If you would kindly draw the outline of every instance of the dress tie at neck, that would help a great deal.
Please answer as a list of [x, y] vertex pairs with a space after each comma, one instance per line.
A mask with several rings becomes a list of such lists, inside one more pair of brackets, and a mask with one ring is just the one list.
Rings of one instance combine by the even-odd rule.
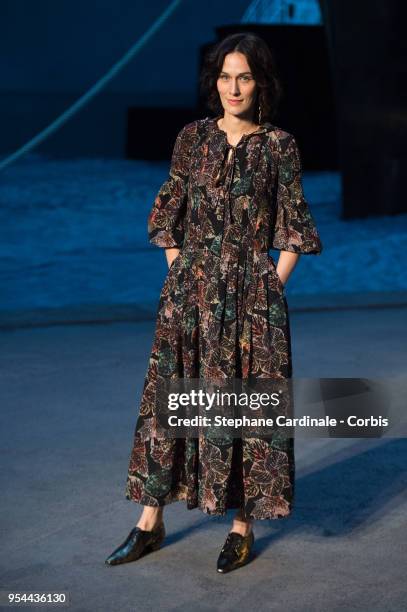
[[233, 166], [234, 158], [234, 148], [231, 146], [225, 148], [225, 153], [218, 172], [214, 182], [215, 187], [223, 185], [228, 174], [228, 173]]

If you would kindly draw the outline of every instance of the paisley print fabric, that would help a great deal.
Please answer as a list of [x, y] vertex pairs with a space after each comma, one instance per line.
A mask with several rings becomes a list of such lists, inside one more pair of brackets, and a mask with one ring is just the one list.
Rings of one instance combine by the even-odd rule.
[[322, 244], [302, 188], [300, 153], [294, 136], [267, 122], [232, 146], [214, 118], [207, 117], [188, 124], [178, 133], [173, 152], [169, 176], [158, 192], [148, 218], [148, 233], [150, 242], [162, 248], [177, 247], [181, 250], [169, 269], [160, 294], [154, 339], [144, 384], [126, 482], [125, 498], [144, 505], [161, 506], [179, 500], [186, 500], [188, 510], [197, 507], [209, 514], [224, 515], [229, 508], [242, 508], [252, 519], [275, 519], [289, 515], [293, 506], [295, 468], [293, 439], [282, 439], [278, 434], [258, 438], [210, 439], [206, 438], [160, 439], [154, 435], [154, 404], [159, 378], [204, 378], [275, 379], [292, 377], [292, 369], [289, 322], [285, 290], [276, 271], [276, 265], [268, 250], [272, 248], [303, 254], [320, 254]]

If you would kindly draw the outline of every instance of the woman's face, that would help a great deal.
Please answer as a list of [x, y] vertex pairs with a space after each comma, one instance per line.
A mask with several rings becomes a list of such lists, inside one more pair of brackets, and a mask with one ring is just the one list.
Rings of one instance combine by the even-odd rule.
[[217, 80], [217, 87], [222, 105], [226, 113], [247, 119], [251, 118], [254, 110], [257, 92], [256, 82], [250, 69], [245, 54], [238, 52], [231, 52], [225, 56], [222, 69]]

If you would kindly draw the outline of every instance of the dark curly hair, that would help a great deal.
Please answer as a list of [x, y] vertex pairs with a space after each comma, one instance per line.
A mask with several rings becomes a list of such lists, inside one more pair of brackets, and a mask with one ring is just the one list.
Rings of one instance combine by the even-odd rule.
[[217, 115], [222, 113], [223, 109], [217, 88], [217, 80], [222, 70], [225, 56], [229, 53], [236, 51], [245, 55], [256, 83], [258, 94], [255, 103], [257, 107], [255, 113], [261, 108], [262, 121], [274, 119], [283, 92], [282, 87], [277, 77], [274, 58], [270, 49], [265, 41], [257, 35], [251, 32], [243, 32], [230, 35], [214, 45], [206, 54], [200, 77], [200, 92], [206, 100], [207, 107]]

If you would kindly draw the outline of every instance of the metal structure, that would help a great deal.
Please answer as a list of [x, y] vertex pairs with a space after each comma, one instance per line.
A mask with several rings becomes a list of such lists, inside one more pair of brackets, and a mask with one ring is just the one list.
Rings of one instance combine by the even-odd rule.
[[322, 24], [322, 17], [318, 0], [253, 0], [245, 12], [241, 20], [242, 23], [285, 24], [317, 25]]

